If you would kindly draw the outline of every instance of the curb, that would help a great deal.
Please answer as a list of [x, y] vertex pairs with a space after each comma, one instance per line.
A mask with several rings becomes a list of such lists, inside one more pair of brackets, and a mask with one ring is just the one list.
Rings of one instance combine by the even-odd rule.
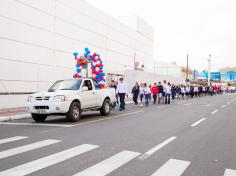
[[22, 119], [26, 119], [31, 117], [31, 115], [29, 114], [20, 114], [20, 115], [6, 116], [0, 116], [0, 122], [8, 121]]

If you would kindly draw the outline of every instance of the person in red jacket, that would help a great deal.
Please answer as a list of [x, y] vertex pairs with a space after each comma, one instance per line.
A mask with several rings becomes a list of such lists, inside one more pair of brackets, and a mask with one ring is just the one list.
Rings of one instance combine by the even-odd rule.
[[157, 103], [157, 99], [158, 93], [159, 92], [158, 89], [157, 83], [154, 83], [154, 85], [151, 89], [151, 90], [153, 97], [154, 102], [152, 103], [156, 104]]
[[217, 93], [217, 86], [215, 84], [213, 87], [213, 91], [216, 96]]

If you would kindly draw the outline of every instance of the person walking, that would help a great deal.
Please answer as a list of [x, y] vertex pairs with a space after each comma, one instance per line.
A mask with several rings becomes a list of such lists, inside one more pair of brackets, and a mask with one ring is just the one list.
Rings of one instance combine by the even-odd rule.
[[171, 88], [171, 84], [168, 82], [165, 86], [165, 104], [170, 104]]
[[192, 99], [194, 96], [194, 86], [192, 84], [190, 87], [190, 95]]
[[185, 97], [186, 89], [185, 91], [185, 86], [183, 85], [181, 85], [181, 95], [183, 100]]
[[151, 95], [151, 91], [149, 87], [148, 87], [146, 83], [144, 84], [144, 88], [145, 102], [146, 106], [149, 106], [150, 99]]
[[[117, 86], [114, 80], [112, 80], [109, 86], [110, 88], [114, 88], [116, 93]], [[112, 102], [112, 109], [114, 110], [116, 106], [118, 97], [117, 96], [116, 94], [116, 101]]]
[[156, 104], [157, 103], [158, 89], [157, 83], [154, 83], [154, 85], [151, 89], [151, 90], [153, 97], [153, 104]]
[[133, 100], [136, 106], [137, 104], [138, 106], [138, 98], [140, 90], [139, 86], [140, 85], [136, 82], [135, 86], [132, 88]]
[[162, 104], [164, 104], [166, 101], [165, 102], [166, 98], [166, 86], [167, 88], [166, 80], [164, 80], [163, 83], [162, 87], [163, 86], [162, 100]]
[[187, 85], [186, 90], [186, 98], [189, 99], [190, 97], [190, 87], [191, 86]]
[[198, 97], [198, 86], [195, 85], [194, 89], [194, 93], [195, 97]]
[[140, 106], [143, 106], [144, 90], [144, 86], [141, 82], [140, 87]]
[[125, 96], [128, 96], [127, 86], [126, 83], [125, 83], [123, 78], [121, 78], [120, 77], [119, 82], [117, 86], [116, 92], [118, 95], [120, 99], [120, 107], [119, 109], [120, 111], [125, 110]]
[[161, 83], [162, 82], [158, 82], [158, 103], [161, 104], [162, 102], [162, 101], [163, 87]]
[[171, 88], [172, 98], [173, 102], [174, 101], [176, 96], [176, 87], [173, 83], [172, 85]]

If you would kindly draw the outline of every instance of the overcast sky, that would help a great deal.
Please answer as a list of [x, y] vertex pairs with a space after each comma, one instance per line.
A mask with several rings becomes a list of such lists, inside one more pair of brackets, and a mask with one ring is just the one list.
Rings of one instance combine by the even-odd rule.
[[212, 69], [215, 70], [222, 67], [229, 66], [236, 66], [236, 0], [87, 0], [87, 1], [108, 14], [114, 17], [132, 15], [137, 15], [141, 17], [154, 27], [155, 36], [154, 41], [155, 44], [154, 49], [155, 55], [153, 59], [172, 62], [175, 61], [181, 65], [186, 65], [186, 54], [190, 54], [190, 64], [191, 68], [195, 68], [200, 71], [207, 68], [207, 58], [210, 53], [212, 56]]

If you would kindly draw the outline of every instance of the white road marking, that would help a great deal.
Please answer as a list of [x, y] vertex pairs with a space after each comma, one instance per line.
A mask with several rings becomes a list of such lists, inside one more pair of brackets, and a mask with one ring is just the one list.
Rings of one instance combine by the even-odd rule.
[[0, 176], [24, 176], [32, 173], [42, 169], [61, 162], [76, 156], [84, 153], [99, 147], [97, 146], [88, 144], [84, 144], [82, 145], [68, 149], [58, 153], [41, 158], [40, 159], [29, 162], [22, 165], [17, 166], [4, 171], [0, 172]]
[[206, 104], [206, 108], [207, 107], [213, 106], [210, 104]]
[[227, 104], [231, 104], [231, 102], [227, 102]]
[[161, 143], [156, 146], [145, 153], [138, 158], [138, 159], [142, 160], [146, 159], [151, 156], [151, 155], [159, 150], [171, 142], [177, 138], [177, 137], [174, 136], [169, 138], [168, 139]]
[[213, 114], [214, 114], [219, 111], [217, 110], [214, 111], [210, 113]]
[[6, 143], [20, 140], [28, 138], [29, 137], [23, 136], [14, 136], [16, 137], [5, 138], [7, 139], [2, 139], [0, 140], [0, 144], [2, 144]]
[[201, 123], [203, 121], [207, 119], [205, 118], [203, 118], [199, 120], [191, 125], [193, 127], [194, 127]]
[[186, 161], [179, 160], [173, 159], [168, 160], [164, 165], [162, 165], [154, 174], [153, 172], [152, 176], [181, 176], [190, 164], [190, 162]]
[[34, 143], [27, 145], [22, 146], [10, 149], [3, 151], [0, 152], [0, 159], [1, 159], [15, 155], [29, 151], [40, 148], [46, 146], [60, 142], [62, 141], [49, 139], [47, 140], [46, 140]]
[[41, 126], [56, 127], [72, 127], [76, 125], [70, 125], [56, 124], [42, 123], [16, 123], [12, 122], [14, 123], [4, 122], [0, 122], [0, 125], [14, 125], [29, 126]]
[[236, 176], [236, 170], [226, 169], [224, 173], [224, 176]]
[[193, 103], [188, 103], [184, 104], [184, 105], [188, 106], [192, 104]]
[[129, 151], [123, 151], [119, 153], [89, 168], [84, 170], [83, 171], [76, 174], [73, 176], [104, 176], [110, 173], [123, 165], [127, 163], [138, 156], [140, 153]]
[[222, 105], [221, 108], [225, 108], [226, 106], [227, 105]]

